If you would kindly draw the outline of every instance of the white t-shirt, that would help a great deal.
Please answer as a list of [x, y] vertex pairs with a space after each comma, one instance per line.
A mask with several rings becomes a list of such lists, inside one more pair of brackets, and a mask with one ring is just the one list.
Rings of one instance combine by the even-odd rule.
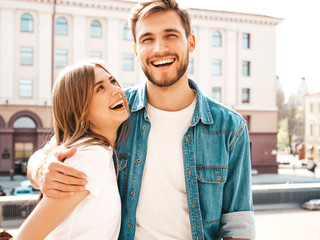
[[90, 239], [105, 240], [116, 240], [119, 234], [121, 218], [121, 203], [117, 185], [115, 170], [112, 155], [112, 151], [111, 146], [108, 150], [98, 145], [92, 145], [94, 146], [78, 147], [76, 153], [71, 157], [65, 161], [66, 164], [86, 173], [88, 183], [85, 188], [90, 192], [88, 196], [80, 202], [70, 214], [47, 236], [46, 240], [86, 240]]
[[136, 216], [136, 228], [135, 239], [140, 240], [167, 239], [165, 240], [181, 239], [185, 240], [192, 239], [188, 210], [185, 181], [182, 146], [183, 137], [187, 130], [190, 124], [196, 103], [196, 97], [192, 104], [183, 110], [174, 112], [163, 111], [155, 108], [147, 104], [148, 116], [151, 123], [151, 128], [148, 139], [147, 146], [147, 153]]

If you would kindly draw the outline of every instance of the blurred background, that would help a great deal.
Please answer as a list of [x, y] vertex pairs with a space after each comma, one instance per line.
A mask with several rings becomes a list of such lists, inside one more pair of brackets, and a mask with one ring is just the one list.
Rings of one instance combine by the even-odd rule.
[[[258, 0], [200, 0], [196, 1], [180, 0], [180, 4], [189, 9], [192, 21], [192, 31], [196, 38], [196, 49], [189, 57], [188, 75], [199, 85], [206, 95], [240, 113], [246, 120], [249, 128], [253, 179], [253, 193], [257, 224], [257, 239], [318, 239], [320, 232], [314, 224], [319, 212], [305, 210], [301, 205], [313, 199], [320, 199], [320, 138], [320, 70], [318, 58], [320, 54], [320, 32], [316, 24], [320, 22], [316, 0]], [[136, 1], [107, 0], [0, 0], [0, 186], [0, 195], [5, 195], [0, 210], [0, 226], [15, 231], [32, 209], [39, 192], [32, 188], [26, 176], [27, 162], [32, 153], [43, 146], [50, 137], [51, 117], [51, 90], [56, 77], [64, 67], [86, 58], [100, 58], [106, 61], [110, 70], [124, 87], [145, 83], [146, 79], [133, 55], [133, 40], [127, 21], [131, 9]], [[312, 206], [318, 206], [314, 201]]]

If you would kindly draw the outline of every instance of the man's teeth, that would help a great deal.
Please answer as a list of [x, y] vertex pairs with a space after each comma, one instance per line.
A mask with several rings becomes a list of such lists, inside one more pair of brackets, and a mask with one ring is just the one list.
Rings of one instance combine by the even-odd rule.
[[173, 59], [163, 59], [161, 60], [156, 60], [152, 62], [154, 65], [160, 65], [169, 64], [173, 62], [175, 60]]
[[112, 109], [118, 106], [119, 105], [123, 104], [125, 102], [122, 100], [120, 100], [110, 106], [111, 110]]

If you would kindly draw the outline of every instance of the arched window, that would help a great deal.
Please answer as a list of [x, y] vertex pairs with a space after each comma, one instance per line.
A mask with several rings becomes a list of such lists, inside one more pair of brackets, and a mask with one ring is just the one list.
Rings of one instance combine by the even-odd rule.
[[129, 27], [128, 23], [126, 23], [123, 28], [123, 40], [133, 40], [133, 39], [130, 28]]
[[30, 14], [26, 13], [21, 16], [21, 27], [20, 25], [21, 32], [33, 32], [33, 18]]
[[14, 121], [13, 128], [27, 128], [32, 129], [36, 128], [36, 123], [35, 125], [34, 119], [33, 121], [30, 117], [25, 116], [18, 118], [15, 122]]
[[217, 47], [221, 47], [222, 45], [221, 33], [217, 31], [213, 33], [212, 42], [212, 46]]
[[91, 37], [93, 37], [100, 38], [101, 36], [101, 23], [99, 21], [95, 20], [91, 22]]
[[58, 19], [57, 17], [56, 24], [56, 28], [55, 30], [57, 35], [67, 35], [68, 33], [68, 27], [67, 20], [63, 17], [59, 17]]

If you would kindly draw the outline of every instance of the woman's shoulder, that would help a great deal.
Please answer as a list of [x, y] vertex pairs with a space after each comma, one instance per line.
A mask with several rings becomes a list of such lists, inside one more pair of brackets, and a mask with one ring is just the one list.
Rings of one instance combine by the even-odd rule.
[[95, 143], [86, 144], [86, 140], [81, 139], [74, 144], [72, 145], [77, 148], [76, 152], [73, 156], [66, 160], [66, 163], [70, 163], [72, 162], [81, 160], [86, 162], [94, 160], [95, 162], [99, 161], [103, 161], [104, 162], [106, 158], [108, 158], [106, 159], [112, 158], [113, 152], [112, 147], [102, 146], [101, 144]]

